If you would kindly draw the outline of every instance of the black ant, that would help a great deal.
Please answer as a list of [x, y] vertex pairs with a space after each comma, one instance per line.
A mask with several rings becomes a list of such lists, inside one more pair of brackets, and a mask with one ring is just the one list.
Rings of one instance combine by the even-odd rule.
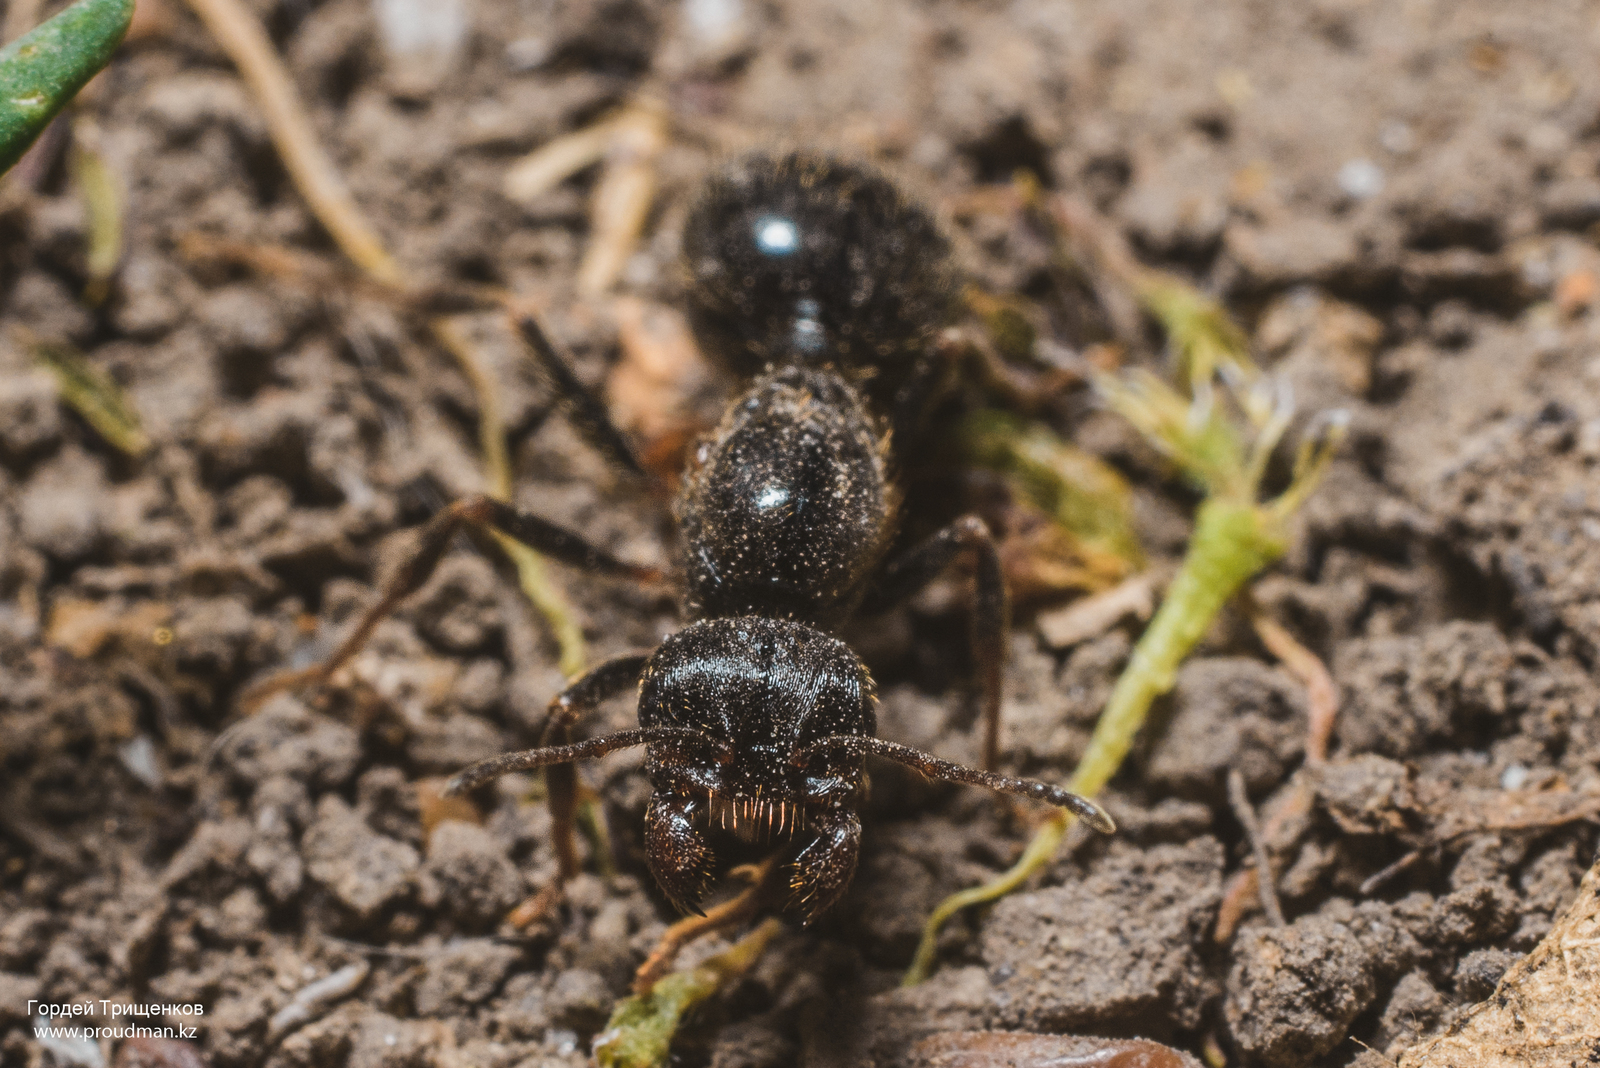
[[[822, 157], [750, 157], [711, 180], [688, 219], [684, 241], [692, 324], [706, 349], [738, 372], [757, 376], [695, 453], [675, 510], [683, 539], [687, 626], [654, 649], [606, 661], [572, 683], [551, 702], [543, 747], [479, 762], [450, 779], [449, 792], [465, 791], [508, 772], [545, 767], [564, 877], [577, 870], [571, 835], [577, 781], [570, 763], [644, 744], [653, 794], [646, 812], [645, 854], [655, 879], [677, 908], [696, 912], [713, 874], [712, 827], [729, 827], [746, 842], [775, 835], [792, 843], [791, 903], [810, 921], [840, 899], [856, 868], [861, 829], [857, 811], [867, 754], [899, 762], [934, 778], [978, 785], [1071, 809], [1100, 832], [1114, 831], [1112, 820], [1092, 802], [1053, 785], [994, 773], [1008, 609], [999, 558], [987, 527], [966, 515], [886, 565], [899, 511], [889, 445], [914, 439], [942, 375], [934, 338], [949, 314], [954, 288], [945, 239], [929, 216], [878, 173]], [[976, 560], [975, 651], [984, 678], [985, 770], [962, 766], [875, 736], [875, 684], [859, 657], [832, 633], [857, 612], [880, 612], [916, 592], [963, 555]], [[424, 583], [463, 524], [490, 527], [582, 570], [653, 583], [660, 573], [619, 561], [578, 534], [486, 497], [453, 503], [425, 526], [416, 550], [328, 662], [268, 684], [271, 689], [324, 680], [358, 650], [381, 618]], [[624, 439], [530, 318], [517, 323], [587, 439], [626, 468], [641, 470]], [[566, 745], [568, 732], [583, 713], [637, 684], [639, 728]]]

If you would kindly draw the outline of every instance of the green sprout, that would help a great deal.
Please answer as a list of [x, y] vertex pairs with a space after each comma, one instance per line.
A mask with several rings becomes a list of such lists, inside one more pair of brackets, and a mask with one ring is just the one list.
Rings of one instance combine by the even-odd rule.
[[120, 180], [92, 137], [84, 137], [86, 123], [79, 122], [74, 129], [75, 143], [69, 161], [83, 203], [88, 224], [87, 271], [89, 278], [84, 295], [87, 302], [96, 305], [103, 303], [110, 291], [111, 284], [123, 254], [125, 219], [125, 198]]
[[[1067, 789], [1093, 798], [1119, 770], [1154, 701], [1172, 687], [1180, 664], [1201, 639], [1224, 604], [1288, 549], [1289, 521], [1321, 479], [1344, 433], [1345, 413], [1331, 413], [1309, 428], [1297, 453], [1290, 485], [1281, 495], [1262, 503], [1258, 495], [1269, 461], [1295, 411], [1288, 391], [1260, 374], [1246, 356], [1238, 328], [1216, 329], [1221, 310], [1192, 291], [1189, 296], [1167, 294], [1164, 315], [1182, 371], [1206, 370], [1192, 379], [1193, 395], [1187, 397], [1152, 374], [1136, 372], [1124, 379], [1102, 374], [1095, 383], [1109, 407], [1123, 415], [1206, 495], [1197, 513], [1195, 527], [1182, 565], [1117, 683]], [[1063, 811], [1050, 815], [1014, 866], [991, 882], [950, 896], [931, 914], [905, 984], [916, 984], [932, 971], [940, 927], [961, 909], [995, 900], [1016, 889], [1055, 856], [1073, 819]]]
[[54, 117], [99, 70], [106, 66], [130, 25], [135, 0], [80, 0], [0, 51], [0, 174], [12, 167]]
[[142, 427], [138, 413], [124, 392], [106, 372], [90, 363], [82, 354], [67, 346], [35, 342], [24, 335], [38, 363], [52, 374], [56, 380], [61, 400], [74, 410], [108, 442], [129, 456], [136, 457], [146, 452], [152, 443]]
[[775, 918], [769, 918], [730, 948], [697, 966], [668, 974], [655, 983], [646, 994], [630, 996], [616, 1006], [605, 1030], [596, 1037], [593, 1050], [599, 1068], [657, 1068], [667, 1064], [671, 1041], [684, 1015], [696, 1005], [708, 999], [726, 984], [744, 974], [756, 962], [783, 925]]
[[1163, 325], [1171, 342], [1178, 381], [1192, 390], [1212, 381], [1214, 374], [1238, 374], [1248, 378], [1258, 374], [1249, 356], [1245, 335], [1221, 304], [1178, 277], [1163, 271], [1141, 268], [1136, 271], [1132, 283], [1136, 298], [1148, 313]]
[[[1091, 796], [1105, 785], [1121, 765], [1154, 700], [1172, 688], [1179, 664], [1200, 640], [1221, 608], [1249, 581], [1287, 552], [1290, 520], [1320, 480], [1341, 439], [1346, 419], [1343, 412], [1324, 417], [1299, 446], [1289, 487], [1276, 498], [1258, 504], [1257, 493], [1269, 459], [1294, 411], [1285, 389], [1272, 408], [1242, 405], [1257, 434], [1248, 450], [1242, 449], [1238, 429], [1208, 398], [1185, 403], [1179, 395], [1151, 376], [1126, 383], [1108, 378], [1098, 383], [1109, 403], [1164, 449], [1206, 491], [1183, 563], [1154, 618], [1139, 641], [1102, 714], [1073, 779], [1073, 789]], [[1176, 418], [1187, 407], [1189, 416]]]

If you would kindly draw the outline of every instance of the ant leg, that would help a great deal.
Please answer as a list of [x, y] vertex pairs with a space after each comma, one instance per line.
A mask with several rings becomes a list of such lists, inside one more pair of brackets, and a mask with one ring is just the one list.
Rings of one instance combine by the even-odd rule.
[[810, 816], [809, 825], [815, 832], [815, 839], [796, 856], [790, 888], [792, 903], [804, 912], [804, 922], [808, 925], [840, 899], [847, 889], [855, 870], [859, 853], [861, 830], [860, 820], [854, 812], [844, 808], [835, 808]]
[[272, 677], [244, 692], [239, 703], [248, 711], [254, 711], [267, 697], [292, 689], [323, 683], [359, 651], [379, 624], [408, 596], [422, 587], [434, 572], [457, 532], [467, 526], [498, 530], [548, 556], [586, 571], [627, 578], [644, 583], [659, 581], [662, 576], [658, 569], [625, 563], [591, 544], [581, 535], [487, 496], [477, 495], [453, 502], [427, 522], [421, 531], [416, 549], [385, 585], [378, 601], [363, 614], [353, 630], [324, 662], [309, 668]]
[[[570, 684], [551, 700], [540, 743], [542, 747], [565, 746], [570, 743], [570, 729], [582, 716], [606, 700], [637, 684], [650, 654], [637, 653], [616, 657], [597, 666]], [[577, 780], [575, 767], [568, 762], [547, 765], [545, 769], [549, 807], [552, 819], [553, 843], [558, 859], [560, 881], [564, 882], [576, 876], [579, 868], [575, 840]]]
[[513, 313], [513, 321], [519, 333], [533, 351], [540, 369], [568, 420], [585, 440], [615, 466], [641, 479], [650, 479], [628, 442], [612, 420], [604, 403], [578, 379], [570, 364], [558, 353], [536, 318], [530, 312]]
[[1009, 630], [1009, 605], [998, 551], [987, 525], [978, 517], [967, 514], [888, 565], [861, 608], [867, 614], [883, 611], [916, 593], [944, 571], [959, 556], [968, 555], [976, 562], [976, 593], [972, 623], [972, 648], [982, 677], [984, 730], [981, 766], [990, 771], [997, 765], [1003, 670]]

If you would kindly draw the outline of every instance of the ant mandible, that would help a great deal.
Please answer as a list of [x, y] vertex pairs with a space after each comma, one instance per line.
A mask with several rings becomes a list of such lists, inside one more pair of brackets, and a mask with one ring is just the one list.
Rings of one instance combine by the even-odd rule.
[[[856, 867], [862, 828], [857, 812], [868, 754], [901, 763], [933, 778], [982, 786], [1068, 808], [1105, 834], [1115, 825], [1096, 804], [1058, 787], [994, 772], [1008, 605], [998, 555], [984, 522], [967, 515], [886, 564], [899, 515], [890, 444], [914, 440], [943, 374], [934, 339], [948, 317], [955, 287], [945, 239], [929, 216], [878, 173], [822, 156], [748, 157], [710, 180], [685, 224], [684, 259], [691, 279], [689, 317], [704, 348], [736, 372], [756, 377], [696, 452], [675, 507], [683, 549], [686, 626], [652, 650], [610, 659], [573, 682], [552, 701], [542, 747], [482, 761], [455, 775], [446, 789], [462, 792], [509, 772], [545, 767], [563, 878], [577, 871], [572, 831], [577, 782], [571, 763], [643, 744], [653, 793], [646, 811], [646, 860], [661, 889], [679, 909], [696, 912], [714, 872], [713, 829], [728, 826], [744, 841], [776, 836], [793, 851], [789, 898], [808, 923], [843, 896]], [[855, 614], [882, 611], [918, 591], [964, 555], [977, 563], [973, 639], [984, 691], [983, 771], [876, 737], [874, 682], [861, 659], [832, 633]], [[360, 648], [379, 621], [427, 580], [462, 524], [488, 526], [578, 569], [651, 583], [661, 574], [617, 560], [576, 533], [483, 496], [450, 505], [423, 528], [418, 548], [326, 663], [269, 684], [272, 689], [325, 680]], [[626, 441], [530, 317], [517, 322], [582, 435], [613, 461], [640, 472]], [[570, 744], [567, 734], [585, 712], [637, 684], [639, 728]]]

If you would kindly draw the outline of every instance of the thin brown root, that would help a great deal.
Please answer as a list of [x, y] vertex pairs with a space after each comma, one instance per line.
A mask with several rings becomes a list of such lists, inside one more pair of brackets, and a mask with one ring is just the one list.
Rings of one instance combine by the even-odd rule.
[[766, 901], [770, 892], [779, 882], [777, 875], [781, 870], [774, 855], [758, 865], [746, 865], [733, 870], [732, 875], [742, 875], [750, 880], [750, 885], [737, 896], [710, 909], [704, 915], [687, 917], [670, 926], [634, 976], [633, 993], [642, 996], [647, 994], [661, 978], [670, 971], [679, 953], [691, 943], [706, 935], [738, 926], [754, 916]]
[[1219, 908], [1213, 938], [1215, 944], [1224, 945], [1230, 943], [1252, 900], [1259, 901], [1257, 871], [1252, 867], [1240, 871], [1230, 880]]
[[1425, 849], [1414, 849], [1364, 881], [1359, 888], [1361, 895], [1369, 895], [1380, 889], [1391, 880], [1411, 867], [1422, 858], [1426, 851]]
[[374, 230], [370, 228], [336, 168], [320, 146], [289, 75], [257, 18], [238, 0], [186, 0], [238, 68], [263, 111], [268, 130], [295, 185], [316, 216], [347, 256], [373, 278], [382, 281], [397, 281], [401, 273]]
[[512, 165], [505, 174], [503, 189], [508, 198], [520, 204], [528, 205], [555, 188], [568, 178], [603, 159], [614, 134], [614, 122], [602, 121], [548, 142]]
[[[1304, 827], [1304, 817], [1310, 813], [1313, 801], [1313, 790], [1303, 777], [1282, 795], [1262, 829], [1263, 840], [1281, 854], [1293, 847]], [[1220, 946], [1229, 943], [1251, 902], [1259, 899], [1256, 868], [1252, 867], [1239, 871], [1229, 883], [1220, 906], [1213, 937]]]
[[274, 675], [246, 688], [239, 696], [236, 703], [242, 714], [246, 716], [254, 715], [272, 698], [282, 693], [298, 690], [324, 680], [325, 674], [320, 664], [310, 668]]
[[[1275, 657], [1306, 686], [1308, 702], [1306, 760], [1309, 765], [1325, 762], [1338, 708], [1337, 688], [1321, 659], [1302, 645], [1247, 594], [1243, 603], [1260, 640]], [[1256, 868], [1242, 870], [1230, 881], [1219, 910], [1213, 938], [1219, 945], [1230, 942], [1252, 899], [1260, 899], [1265, 910], [1267, 897], [1275, 896], [1270, 886], [1264, 889], [1257, 873], [1261, 863], [1258, 856]], [[1293, 842], [1277, 842], [1280, 830], [1311, 810], [1311, 790], [1303, 781], [1285, 795], [1267, 821], [1260, 838], [1264, 849], [1269, 841], [1283, 850]]]
[[1262, 908], [1274, 926], [1284, 926], [1286, 922], [1275, 888], [1270, 856], [1253, 808], [1248, 798], [1242, 774], [1236, 768], [1229, 771], [1227, 783], [1230, 804], [1250, 843], [1255, 863], [1257, 889]]
[[362, 298], [379, 301], [405, 312], [429, 317], [495, 309], [505, 306], [511, 295], [499, 287], [468, 283], [447, 283], [417, 287], [374, 279], [364, 273], [327, 262], [324, 258], [282, 245], [231, 240], [193, 231], [179, 236], [177, 248], [180, 256], [191, 262], [243, 267], [262, 275], [308, 290], [346, 292]]
[[603, 166], [590, 206], [591, 239], [578, 272], [577, 289], [586, 299], [602, 296], [615, 283], [633, 250], [653, 202], [656, 188], [656, 160], [668, 142], [667, 113], [657, 102], [642, 100], [627, 104], [616, 113], [581, 130], [550, 141], [514, 165], [506, 174], [504, 189], [509, 198], [521, 204], [531, 203], [576, 173], [603, 160]]
[[1072, 368], [1058, 367], [1041, 370], [1026, 369], [1006, 360], [986, 333], [954, 327], [945, 331], [939, 339], [939, 345], [953, 360], [965, 357], [983, 386], [1003, 397], [1008, 408], [1028, 414], [1035, 414], [1070, 390], [1085, 383], [1085, 375]]
[[1251, 598], [1245, 602], [1252, 625], [1263, 644], [1306, 688], [1308, 703], [1308, 719], [1306, 745], [1306, 762], [1313, 764], [1325, 763], [1338, 711], [1339, 700], [1337, 687], [1330, 673], [1319, 657], [1308, 649]]

